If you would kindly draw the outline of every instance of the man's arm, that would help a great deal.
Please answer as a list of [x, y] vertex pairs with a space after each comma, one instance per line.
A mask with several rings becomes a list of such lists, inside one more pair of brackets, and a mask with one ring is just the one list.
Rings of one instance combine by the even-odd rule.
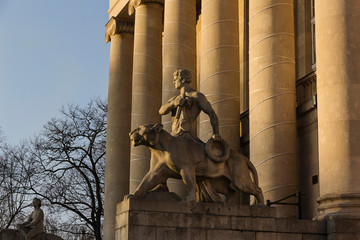
[[28, 217], [26, 221], [20, 224], [20, 225], [24, 226], [28, 224], [33, 221], [32, 216], [32, 212]]
[[174, 99], [177, 97], [173, 97], [169, 99], [168, 102], [161, 106], [161, 108], [159, 110], [159, 114], [162, 115], [168, 114], [169, 112], [175, 108], [176, 108], [176, 105], [174, 103]]
[[38, 225], [42, 220], [43, 222], [44, 216], [44, 214], [42, 210], [40, 208], [36, 214], [35, 213], [35, 217], [34, 220], [33, 218], [31, 222], [25, 225], [25, 227], [29, 227]]
[[201, 110], [209, 116], [210, 122], [213, 129], [213, 134], [212, 138], [216, 139], [216, 140], [220, 139], [219, 130], [219, 123], [218, 118], [210, 103], [209, 102], [203, 94], [199, 92], [198, 94], [197, 101], [198, 99], [198, 104]]

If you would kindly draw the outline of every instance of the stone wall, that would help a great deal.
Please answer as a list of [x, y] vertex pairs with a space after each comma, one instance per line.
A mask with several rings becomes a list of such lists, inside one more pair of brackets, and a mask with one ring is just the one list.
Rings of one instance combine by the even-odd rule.
[[181, 239], [215, 240], [224, 239], [265, 240], [323, 240], [360, 239], [360, 221], [356, 220], [336, 220], [320, 221], [293, 219], [276, 218], [276, 208], [266, 207], [257, 207], [241, 205], [232, 205], [221, 203], [212, 204], [208, 203], [196, 203], [153, 201], [147, 201], [135, 199], [130, 199], [122, 202], [117, 205], [116, 227], [116, 240], [120, 240], [129, 239], [133, 240], [144, 239], [170, 239], [174, 240]]

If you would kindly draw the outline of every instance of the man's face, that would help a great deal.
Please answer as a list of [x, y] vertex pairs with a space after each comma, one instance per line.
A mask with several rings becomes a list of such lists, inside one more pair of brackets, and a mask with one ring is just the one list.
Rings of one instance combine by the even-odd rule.
[[179, 76], [174, 75], [174, 78], [173, 83], [176, 89], [180, 89], [182, 86], [183, 85], [181, 77]]

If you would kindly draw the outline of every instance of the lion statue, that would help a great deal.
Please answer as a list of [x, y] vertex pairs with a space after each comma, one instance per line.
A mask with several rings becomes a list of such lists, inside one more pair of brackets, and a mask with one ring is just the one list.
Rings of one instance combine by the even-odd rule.
[[[138, 198], [142, 198], [150, 191], [159, 186], [166, 189], [166, 182], [168, 178], [173, 178], [182, 179], [186, 186], [187, 190], [187, 195], [184, 200], [187, 201], [226, 202], [238, 204], [239, 194], [240, 191], [254, 196], [258, 205], [264, 205], [264, 200], [262, 191], [258, 184], [258, 180], [257, 173], [255, 168], [248, 158], [236, 151], [230, 150], [229, 158], [225, 161], [220, 163], [210, 160], [205, 151], [205, 143], [202, 145], [195, 145], [183, 138], [173, 136], [163, 129], [162, 123], [153, 124], [141, 125], [129, 133], [133, 146], [143, 145], [151, 151], [150, 170], [144, 177], [134, 193], [133, 197]], [[224, 201], [219, 194], [226, 196]]]

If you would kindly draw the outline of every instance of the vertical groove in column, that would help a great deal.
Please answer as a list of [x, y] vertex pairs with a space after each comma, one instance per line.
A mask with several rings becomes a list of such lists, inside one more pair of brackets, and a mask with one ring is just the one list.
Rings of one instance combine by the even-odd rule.
[[[202, 0], [201, 31], [200, 81], [200, 91], [207, 97], [218, 116], [220, 125], [219, 126], [221, 137], [227, 141], [232, 149], [236, 150], [240, 150], [239, 125], [240, 119], [239, 76], [239, 39], [238, 0], [227, 0], [225, 5], [221, 0]], [[200, 117], [200, 138], [205, 142], [213, 135], [212, 130], [208, 116], [202, 113]]]
[[[274, 4], [267, 0], [249, 1], [249, 91], [250, 147], [250, 159], [257, 168], [261, 188], [263, 189], [265, 198], [274, 201], [295, 193], [298, 189], [298, 179], [296, 155], [296, 103], [295, 80], [295, 59], [293, 1], [289, 0], [278, 1]], [[285, 217], [296, 217], [296, 207], [279, 207], [278, 215]]]
[[359, 173], [360, 165], [360, 152], [359, 147], [360, 135], [360, 50], [358, 46], [360, 29], [358, 22], [360, 7], [360, 2], [352, 0], [342, 1], [328, 0], [330, 1], [315, 1], [316, 32], [317, 84], [318, 108], [319, 179], [320, 189], [319, 207], [320, 213], [317, 219], [341, 218], [360, 219], [360, 177]]
[[107, 125], [106, 154], [104, 213], [104, 239], [114, 239], [115, 235], [115, 216], [117, 203], [123, 200], [124, 195], [128, 194], [129, 190], [130, 152], [130, 143], [128, 138], [128, 134], [131, 128], [131, 100], [132, 78], [133, 44], [133, 33], [124, 32], [119, 32], [119, 30], [129, 30], [129, 32], [133, 32], [133, 23], [123, 23], [113, 19], [107, 25], [109, 31], [114, 31], [110, 34], [107, 34], [109, 41], [111, 36], [110, 62], [109, 71], [108, 104]]
[[[160, 122], [158, 111], [161, 105], [162, 60], [162, 5], [150, 3], [148, 4], [142, 4], [136, 8], [135, 15], [134, 46], [133, 75], [133, 82], [132, 89], [133, 93], [132, 100], [131, 128], [133, 129], [142, 124], [155, 123]], [[143, 146], [131, 147], [130, 166], [130, 193], [133, 193], [140, 182], [149, 169], [150, 152]]]
[[[173, 73], [180, 68], [187, 69], [191, 72], [192, 78], [192, 85], [196, 87], [196, 0], [165, 0], [164, 19], [164, 27], [163, 50], [163, 83], [162, 102], [166, 103], [170, 98], [179, 94], [179, 91], [173, 86]], [[168, 182], [169, 190], [174, 192], [181, 196], [185, 193], [185, 189], [182, 185], [182, 180], [173, 180]], [[170, 113], [166, 115], [162, 116], [162, 122], [165, 130], [171, 132], [171, 128], [172, 122]]]

